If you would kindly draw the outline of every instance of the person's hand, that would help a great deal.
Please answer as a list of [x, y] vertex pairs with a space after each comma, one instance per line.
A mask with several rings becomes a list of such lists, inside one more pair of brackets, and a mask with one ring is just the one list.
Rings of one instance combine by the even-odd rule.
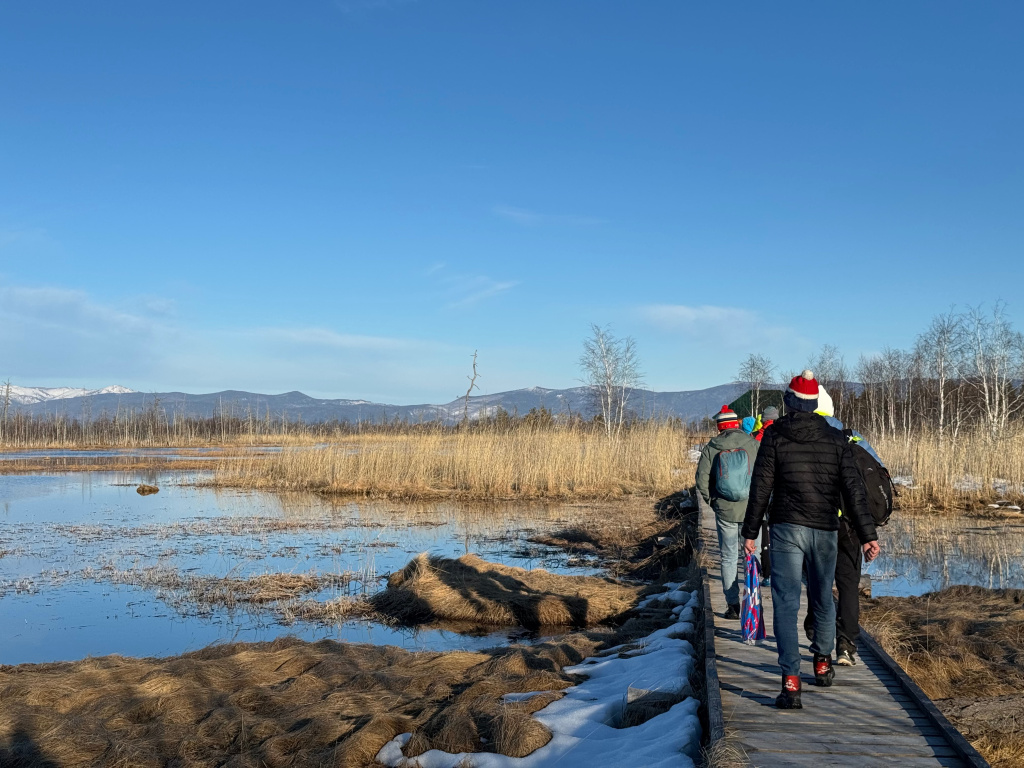
[[880, 553], [880, 546], [876, 540], [863, 545], [863, 549], [865, 560], [869, 562], [873, 561]]
[[744, 550], [747, 555], [754, 555], [757, 551], [757, 544], [756, 540], [752, 539], [745, 539], [744, 546]]

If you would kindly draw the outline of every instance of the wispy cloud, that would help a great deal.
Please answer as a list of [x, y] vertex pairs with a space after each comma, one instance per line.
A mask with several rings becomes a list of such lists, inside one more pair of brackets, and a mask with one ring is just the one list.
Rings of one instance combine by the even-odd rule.
[[446, 304], [447, 308], [467, 307], [511, 290], [521, 283], [516, 280], [495, 280], [486, 276], [457, 276], [448, 278], [444, 281], [454, 298]]
[[695, 305], [657, 304], [643, 306], [638, 309], [640, 316], [653, 326], [663, 331], [735, 349], [750, 349], [787, 342], [799, 345], [805, 344], [805, 340], [791, 328], [768, 321], [759, 313], [746, 308], [710, 305]]
[[603, 219], [588, 216], [570, 215], [560, 215], [546, 214], [517, 207], [505, 205], [496, 205], [491, 209], [495, 215], [513, 222], [522, 226], [533, 227], [548, 225], [588, 226], [604, 223]]
[[[346, 332], [344, 328], [288, 326], [245, 328], [195, 328], [174, 311], [172, 300], [154, 296], [133, 296], [109, 304], [85, 292], [61, 287], [13, 285], [0, 280], [0, 375], [22, 385], [102, 385], [118, 383], [143, 389], [202, 391], [236, 388], [267, 392], [299, 389], [331, 395], [394, 399], [408, 397], [409, 382], [416, 382], [414, 389], [423, 396], [442, 391], [449, 395], [450, 382], [462, 380], [465, 349], [427, 338], [401, 338]], [[497, 287], [476, 284], [478, 294]], [[464, 286], [460, 301], [474, 299]]]

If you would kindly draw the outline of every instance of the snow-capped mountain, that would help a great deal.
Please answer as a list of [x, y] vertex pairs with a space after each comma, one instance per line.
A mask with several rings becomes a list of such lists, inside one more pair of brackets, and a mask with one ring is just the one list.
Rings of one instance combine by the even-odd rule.
[[[25, 387], [10, 385], [10, 399], [12, 404], [29, 405], [53, 400], [111, 394], [131, 394], [135, 391], [119, 385], [114, 385], [94, 390], [71, 387]], [[0, 384], [0, 400], [5, 397], [6, 388]]]
[[[531, 388], [470, 397], [468, 405], [462, 396], [444, 404], [393, 405], [362, 400], [313, 398], [297, 391], [280, 394], [264, 394], [232, 390], [202, 394], [190, 394], [179, 392], [147, 393], [110, 388], [81, 395], [66, 394], [25, 402], [12, 399], [19, 409], [39, 416], [59, 414], [69, 418], [79, 418], [86, 414], [93, 418], [103, 413], [142, 411], [155, 406], [169, 413], [207, 418], [219, 414], [273, 416], [310, 423], [334, 420], [353, 422], [379, 422], [393, 420], [459, 422], [467, 411], [470, 419], [493, 415], [500, 408], [510, 413], [524, 414], [533, 408], [543, 407], [558, 415], [582, 414], [587, 418], [594, 412], [585, 388], [552, 389], [532, 386]], [[743, 393], [747, 387], [738, 382], [701, 390], [676, 392], [632, 391], [628, 408], [640, 416], [676, 417], [687, 421], [698, 420], [714, 413]]]

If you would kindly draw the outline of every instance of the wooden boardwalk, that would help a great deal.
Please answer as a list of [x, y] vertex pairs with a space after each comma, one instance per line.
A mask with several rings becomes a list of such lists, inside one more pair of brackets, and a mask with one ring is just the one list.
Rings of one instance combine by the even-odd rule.
[[[742, 643], [738, 622], [721, 619], [726, 609], [720, 581], [719, 556], [713, 512], [701, 502], [701, 520], [705, 551], [710, 555], [708, 575], [715, 626], [714, 641], [725, 731], [731, 743], [743, 750], [753, 767], [785, 766], [911, 766], [977, 766], [986, 764], [927, 701], [917, 696], [903, 673], [867, 638], [862, 639], [857, 667], [837, 667], [833, 687], [821, 688], [814, 686], [810, 652], [800, 627], [802, 646], [803, 709], [783, 711], [773, 706], [782, 684], [773, 632], [771, 591], [762, 589], [767, 638], [759, 647]], [[801, 618], [806, 614], [806, 591], [803, 591]]]

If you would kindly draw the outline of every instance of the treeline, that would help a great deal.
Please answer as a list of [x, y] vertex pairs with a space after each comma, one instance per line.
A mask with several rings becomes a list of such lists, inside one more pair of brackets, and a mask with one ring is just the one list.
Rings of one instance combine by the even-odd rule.
[[874, 436], [909, 437], [926, 431], [935, 433], [940, 440], [955, 439], [966, 433], [983, 433], [995, 439], [1019, 428], [1024, 418], [1024, 336], [1014, 328], [1000, 303], [992, 309], [972, 308], [961, 311], [953, 310], [935, 317], [910, 349], [886, 348], [876, 355], [862, 356], [851, 370], [835, 347], [827, 346], [809, 363], [820, 381], [832, 395], [838, 415], [847, 425]]
[[[181, 446], [319, 442], [360, 434], [409, 434], [484, 431], [498, 432], [554, 429], [604, 432], [606, 428], [600, 415], [588, 420], [577, 414], [557, 414], [544, 407], [534, 408], [524, 414], [499, 408], [481, 417], [453, 423], [440, 420], [411, 421], [397, 418], [385, 421], [369, 422], [330, 421], [311, 422], [263, 413], [261, 417], [251, 410], [240, 413], [226, 408], [208, 418], [168, 410], [157, 402], [143, 410], [121, 410], [96, 416], [70, 417], [62, 414], [34, 415], [14, 410], [0, 414], [0, 446], [11, 448], [46, 447], [100, 447]], [[642, 422], [638, 418], [626, 422], [625, 429], [633, 429]], [[668, 425], [682, 426], [680, 420], [668, 420]]]

